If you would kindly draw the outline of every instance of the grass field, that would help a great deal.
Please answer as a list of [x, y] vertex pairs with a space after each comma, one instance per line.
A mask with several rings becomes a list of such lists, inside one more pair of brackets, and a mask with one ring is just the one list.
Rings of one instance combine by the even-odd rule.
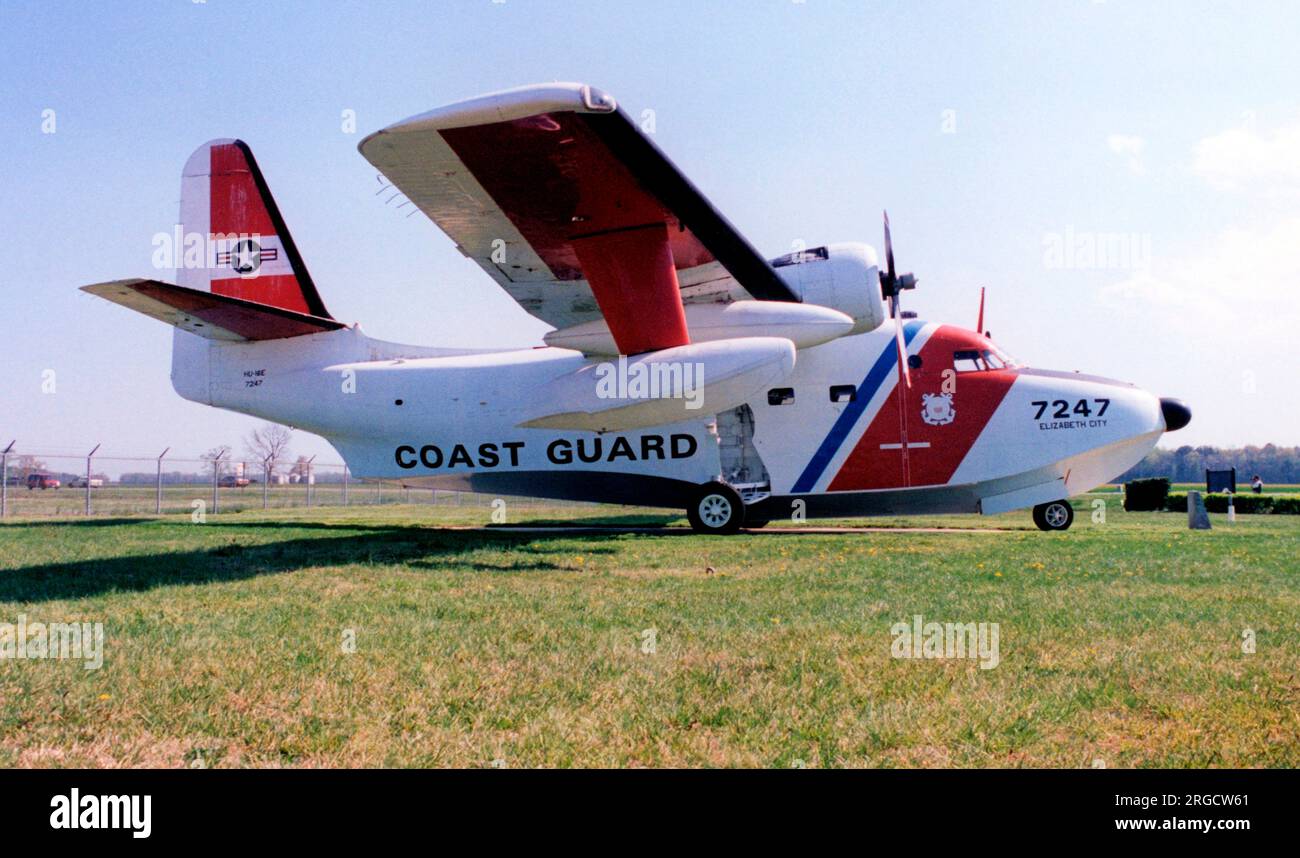
[[[1050, 535], [1033, 530], [1026, 515], [852, 522], [971, 528], [974, 532], [781, 533], [781, 525], [728, 539], [692, 536], [659, 511], [535, 506], [515, 519], [675, 524], [663, 533], [532, 534], [449, 528], [486, 523], [486, 507], [402, 506], [233, 513], [207, 517], [36, 519], [0, 523], [0, 622], [103, 622], [103, 668], [89, 671], [78, 661], [0, 659], [0, 766], [1095, 766], [1300, 766], [1300, 520], [1285, 516], [1214, 517], [1214, 531], [1188, 532], [1182, 514], [1125, 514], [1111, 495], [1103, 524], [1091, 520], [1093, 496], [1080, 498], [1074, 530]], [[999, 623], [999, 664], [985, 671], [972, 659], [894, 659], [892, 625], [918, 614], [928, 621]], [[1243, 651], [1244, 631], [1253, 631], [1254, 653]]]

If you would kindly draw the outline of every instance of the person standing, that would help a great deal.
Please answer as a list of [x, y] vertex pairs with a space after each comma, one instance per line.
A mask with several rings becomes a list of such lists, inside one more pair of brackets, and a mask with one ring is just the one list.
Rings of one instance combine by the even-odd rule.
[[1253, 476], [1251, 483], [1251, 489], [1253, 493], [1258, 494], [1262, 493], [1263, 484], [1260, 476], [1257, 474]]

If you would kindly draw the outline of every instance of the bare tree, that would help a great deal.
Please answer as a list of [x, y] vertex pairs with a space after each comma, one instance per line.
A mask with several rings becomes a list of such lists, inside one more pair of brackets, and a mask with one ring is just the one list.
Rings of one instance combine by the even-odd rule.
[[201, 458], [205, 461], [209, 462], [219, 477], [220, 475], [219, 471], [222, 466], [222, 463], [228, 460], [231, 449], [229, 445], [220, 445], [209, 450], [202, 454]]
[[44, 472], [47, 468], [46, 463], [29, 454], [19, 455], [17, 462], [17, 475], [20, 480], [25, 480], [30, 474]]
[[311, 472], [311, 463], [308, 457], [300, 454], [290, 470], [291, 477], [296, 477], [297, 481], [306, 482]]
[[245, 446], [249, 455], [265, 465], [267, 478], [276, 472], [276, 463], [285, 460], [289, 454], [288, 450], [293, 430], [280, 424], [268, 422], [251, 432], [245, 439]]

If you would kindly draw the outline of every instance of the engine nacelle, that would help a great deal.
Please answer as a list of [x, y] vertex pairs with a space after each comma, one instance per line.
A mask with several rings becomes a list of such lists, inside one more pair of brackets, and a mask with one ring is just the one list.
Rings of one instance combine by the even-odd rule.
[[726, 411], [745, 403], [766, 388], [786, 378], [794, 368], [796, 357], [795, 343], [780, 337], [739, 337], [679, 346], [611, 361], [592, 360], [575, 370], [553, 379], [532, 393], [531, 400], [538, 405], [517, 424], [528, 428], [575, 429], [600, 432], [621, 431], [678, 422]]
[[777, 273], [803, 302], [831, 308], [850, 316], [855, 323], [852, 333], [864, 333], [878, 328], [888, 316], [881, 293], [877, 255], [873, 248], [863, 243], [838, 243], [793, 253], [771, 261]]
[[[809, 348], [851, 333], [855, 324], [854, 320], [841, 312], [819, 305], [778, 301], [739, 300], [726, 304], [686, 304], [684, 310], [691, 342], [698, 343], [747, 337], [777, 337], [791, 340], [797, 349]], [[619, 350], [606, 321], [602, 318], [550, 332], [542, 338], [548, 346], [575, 349], [589, 355], [618, 355]]]

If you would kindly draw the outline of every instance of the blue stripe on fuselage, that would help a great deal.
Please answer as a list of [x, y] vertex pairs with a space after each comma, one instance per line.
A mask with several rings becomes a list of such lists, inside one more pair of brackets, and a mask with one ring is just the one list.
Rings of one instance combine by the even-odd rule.
[[[891, 336], [889, 343], [877, 359], [858, 388], [854, 400], [847, 405], [792, 488], [792, 493], [805, 493], [812, 490], [835, 455], [852, 428], [857, 422], [891, 371], [896, 371], [896, 347]], [[925, 323], [920, 321], [911, 321], [904, 325], [904, 344], [908, 346]]]

